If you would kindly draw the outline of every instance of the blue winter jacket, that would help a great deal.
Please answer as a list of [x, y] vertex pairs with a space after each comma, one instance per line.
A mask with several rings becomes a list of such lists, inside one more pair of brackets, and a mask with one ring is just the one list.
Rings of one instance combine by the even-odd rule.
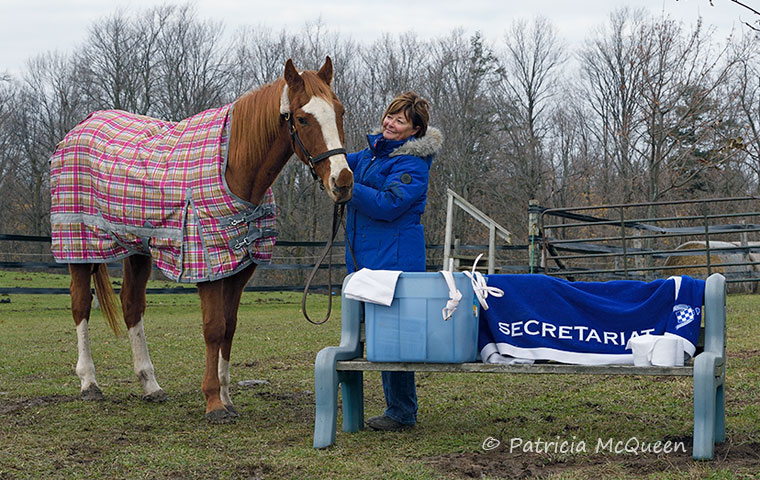
[[421, 138], [412, 137], [401, 141], [386, 140], [381, 134], [367, 135], [369, 148], [347, 155], [348, 163], [354, 174], [353, 196], [347, 205], [347, 240], [352, 248], [357, 263], [356, 269], [347, 244], [346, 253], [346, 263], [349, 274], [362, 268], [414, 271], [425, 271], [425, 235], [420, 220], [425, 208], [428, 186], [429, 170], [434, 156], [440, 148], [443, 140], [441, 132], [434, 128], [428, 128], [426, 135]]

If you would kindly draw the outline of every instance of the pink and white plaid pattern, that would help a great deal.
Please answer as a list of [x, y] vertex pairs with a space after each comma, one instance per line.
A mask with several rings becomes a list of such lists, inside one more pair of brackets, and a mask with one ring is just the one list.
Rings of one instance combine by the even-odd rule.
[[177, 123], [166, 122], [149, 117], [112, 110], [95, 112], [66, 135], [51, 158], [51, 196], [52, 252], [58, 263], [96, 263], [109, 262], [135, 254], [150, 254], [163, 274], [176, 281], [193, 283], [226, 277], [251, 264], [270, 261], [276, 234], [274, 197], [270, 188], [259, 207], [237, 197], [230, 192], [224, 180], [231, 104], [217, 109], [208, 110]]

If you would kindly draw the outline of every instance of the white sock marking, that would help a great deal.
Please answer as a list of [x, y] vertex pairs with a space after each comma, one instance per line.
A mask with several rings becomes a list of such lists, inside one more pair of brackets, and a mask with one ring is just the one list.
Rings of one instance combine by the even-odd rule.
[[80, 379], [81, 385], [81, 391], [84, 391], [94, 384], [96, 386], [95, 372], [94, 363], [92, 358], [89, 337], [88, 321], [83, 319], [77, 327], [78, 353], [78, 359], [76, 367], [76, 372]]
[[222, 357], [220, 352], [218, 363], [218, 376], [220, 384], [220, 396], [221, 400], [224, 405], [233, 405], [230, 397], [229, 390], [231, 380], [229, 366], [229, 362]]
[[134, 371], [141, 383], [145, 394], [148, 395], [161, 389], [155, 378], [154, 368], [150, 358], [144, 332], [142, 318], [136, 325], [129, 329], [128, 334], [132, 349], [133, 357]]

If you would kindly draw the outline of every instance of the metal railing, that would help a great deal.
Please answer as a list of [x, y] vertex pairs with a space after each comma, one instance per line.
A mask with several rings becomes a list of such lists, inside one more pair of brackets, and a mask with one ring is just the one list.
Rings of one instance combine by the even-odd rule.
[[500, 237], [508, 244], [512, 244], [512, 234], [496, 222], [459, 195], [449, 188], [447, 188], [447, 208], [444, 245], [443, 265], [441, 269], [450, 271], [453, 270], [452, 256], [451, 252], [452, 242], [454, 215], [454, 205], [460, 208], [466, 213], [489, 229], [488, 258], [488, 273], [493, 275], [495, 268], [496, 236]]
[[531, 244], [541, 244], [540, 264], [535, 265], [536, 270], [573, 279], [588, 277], [608, 279], [640, 279], [645, 280], [679, 274], [705, 278], [715, 272], [723, 273], [732, 283], [753, 282], [760, 280], [760, 240], [760, 224], [755, 223], [760, 215], [760, 198], [752, 197], [708, 199], [544, 209], [531, 205], [534, 210], [540, 210], [538, 225], [531, 234]]

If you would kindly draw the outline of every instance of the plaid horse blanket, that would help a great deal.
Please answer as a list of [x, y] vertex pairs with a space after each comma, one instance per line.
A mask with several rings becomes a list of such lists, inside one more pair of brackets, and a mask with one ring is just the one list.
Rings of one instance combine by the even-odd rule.
[[66, 135], [50, 159], [51, 181], [51, 197], [52, 253], [58, 263], [96, 263], [109, 262], [135, 254], [151, 255], [159, 269], [172, 280], [191, 283], [219, 279], [233, 274], [251, 264], [270, 261], [276, 233], [274, 229], [276, 218], [274, 198], [270, 188], [258, 207], [230, 193], [224, 177], [228, 152], [230, 115], [233, 103], [220, 108], [208, 110], [176, 123], [114, 110], [95, 112]]

